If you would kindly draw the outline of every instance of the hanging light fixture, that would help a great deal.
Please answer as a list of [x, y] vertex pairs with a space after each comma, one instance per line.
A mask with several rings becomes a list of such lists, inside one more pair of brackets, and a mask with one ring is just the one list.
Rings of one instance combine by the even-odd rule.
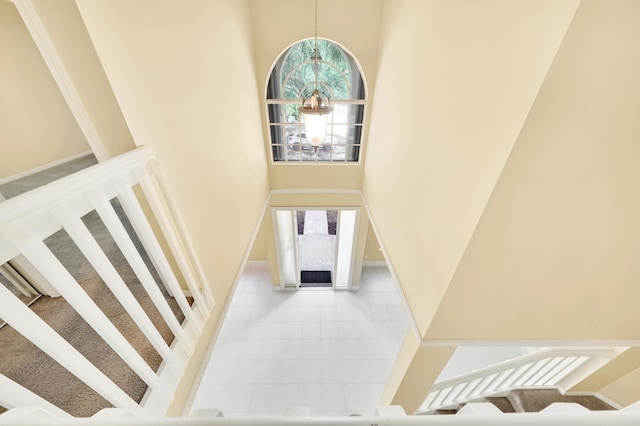
[[319, 89], [318, 72], [318, 66], [321, 59], [318, 48], [317, 24], [318, 8], [318, 0], [315, 0], [315, 24], [313, 60], [314, 62], [314, 74], [315, 78], [312, 92], [308, 97], [302, 94], [302, 104], [298, 109], [304, 120], [306, 140], [313, 148], [316, 155], [318, 147], [322, 144], [326, 136], [328, 118], [333, 110], [329, 98], [328, 93], [324, 93]]

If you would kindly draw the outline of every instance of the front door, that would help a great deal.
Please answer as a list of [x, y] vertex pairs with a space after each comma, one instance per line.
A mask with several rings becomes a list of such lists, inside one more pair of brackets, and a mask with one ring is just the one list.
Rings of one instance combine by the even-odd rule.
[[350, 285], [353, 266], [357, 226], [359, 215], [359, 208], [315, 209], [307, 208], [291, 209], [281, 208], [274, 208], [273, 213], [278, 261], [282, 288], [330, 287], [347, 289]]

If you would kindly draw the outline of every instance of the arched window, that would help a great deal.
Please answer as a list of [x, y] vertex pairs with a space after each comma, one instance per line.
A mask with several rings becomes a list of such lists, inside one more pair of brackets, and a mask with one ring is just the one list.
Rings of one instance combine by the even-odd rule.
[[[354, 59], [337, 44], [322, 39], [318, 39], [318, 58], [315, 57], [314, 39], [308, 39], [293, 45], [280, 56], [271, 73], [267, 89], [267, 105], [273, 160], [279, 162], [359, 162], [365, 103], [365, 87], [359, 68]], [[329, 120], [326, 138], [316, 152], [306, 140], [302, 118], [298, 111], [303, 93], [308, 92], [315, 82], [315, 66], [318, 62], [318, 80], [324, 92], [329, 94], [331, 104], [334, 108]]]

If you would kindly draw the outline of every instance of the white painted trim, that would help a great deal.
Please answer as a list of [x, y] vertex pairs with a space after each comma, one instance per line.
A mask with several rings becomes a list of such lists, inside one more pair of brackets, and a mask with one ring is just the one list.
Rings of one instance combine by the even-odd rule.
[[529, 340], [510, 339], [496, 340], [475, 340], [471, 339], [465, 340], [439, 340], [422, 340], [420, 347], [446, 347], [469, 346], [522, 346], [545, 347], [640, 347], [640, 340], [537, 340], [533, 339]]
[[249, 265], [264, 266], [269, 266], [270, 264], [271, 263], [267, 260], [247, 260], [245, 264], [245, 267]]
[[361, 195], [362, 197], [362, 193], [360, 190], [346, 189], [333, 189], [327, 188], [309, 189], [299, 188], [301, 189], [294, 188], [289, 189], [274, 189], [270, 191], [270, 196], [276, 194], [346, 194]]
[[109, 156], [88, 112], [67, 71], [39, 16], [36, 8], [31, 0], [14, 0], [15, 5], [26, 26], [50, 71], [80, 128], [98, 161], [107, 160]]
[[[88, 150], [77, 154], [72, 155], [56, 161], [48, 163], [44, 165], [13, 175], [5, 177], [0, 179], [0, 185], [34, 174], [48, 169], [65, 163], [71, 161], [93, 154], [92, 151]], [[4, 199], [0, 193], [0, 202]]]
[[380, 269], [387, 268], [387, 262], [383, 260], [381, 261], [374, 261], [364, 260], [363, 263], [363, 268], [376, 269]]

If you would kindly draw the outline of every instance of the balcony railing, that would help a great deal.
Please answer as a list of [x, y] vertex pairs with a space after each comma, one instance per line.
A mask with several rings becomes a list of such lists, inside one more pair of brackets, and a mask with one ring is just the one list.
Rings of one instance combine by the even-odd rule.
[[[159, 166], [152, 157], [150, 148], [142, 147], [0, 203], [0, 265], [8, 263], [32, 280], [34, 286], [46, 295], [63, 298], [97, 333], [149, 388], [141, 402], [134, 400], [64, 338], [5, 287], [0, 284], [0, 318], [114, 406], [137, 416], [163, 416], [173, 399], [175, 391], [212, 308], [213, 298], [184, 232], [184, 228], [171, 205]], [[49, 248], [44, 240], [61, 229], [65, 231], [161, 358], [160, 368], [154, 370], [100, 308]], [[134, 295], [81, 218], [95, 210], [153, 305], [173, 335], [173, 341], [168, 344]], [[19, 407], [39, 407], [58, 416], [70, 417], [68, 413], [16, 382], [0, 374], [0, 404], [8, 409]], [[118, 200], [153, 266], [146, 261], [114, 209], [113, 198]], [[177, 317], [169, 306], [165, 294], [172, 296], [182, 314]], [[142, 202], [145, 198], [153, 213], [145, 215]], [[157, 283], [151, 272], [153, 267], [162, 281]], [[152, 222], [157, 223], [161, 231], [153, 231]], [[173, 258], [177, 267], [172, 267], [168, 258]], [[161, 244], [157, 232], [167, 244]]]
[[562, 391], [569, 388], [587, 375], [601, 367], [619, 353], [618, 348], [587, 348], [547, 348], [446, 380], [434, 384], [418, 412], [423, 413], [431, 413], [439, 409], [454, 407], [467, 402], [507, 392], [516, 389], [539, 389], [558, 388]]

